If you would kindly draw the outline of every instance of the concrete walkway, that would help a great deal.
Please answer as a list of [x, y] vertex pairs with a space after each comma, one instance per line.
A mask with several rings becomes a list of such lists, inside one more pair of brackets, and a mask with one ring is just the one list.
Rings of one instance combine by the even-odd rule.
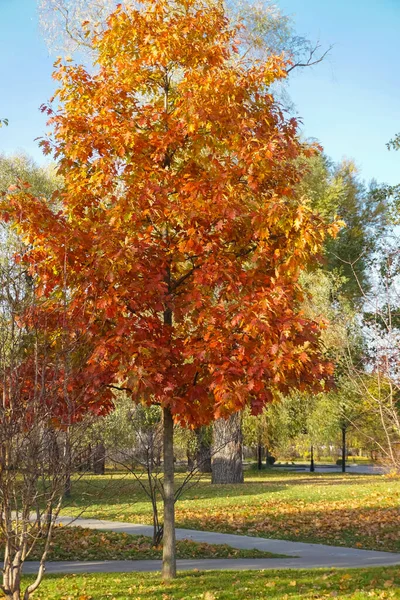
[[[382, 475], [391, 470], [387, 467], [368, 465], [346, 464], [346, 474]], [[310, 472], [310, 464], [296, 464], [290, 465], [282, 464], [275, 464], [271, 470], [278, 472], [280, 471]], [[315, 464], [315, 473], [341, 473], [342, 471], [341, 467], [333, 464], [326, 465]]]
[[[198, 531], [178, 528], [175, 533], [178, 540], [189, 539], [198, 542], [206, 542], [210, 544], [226, 544], [238, 549], [255, 549], [289, 556], [288, 558], [254, 559], [184, 559], [176, 561], [179, 570], [196, 570], [300, 569], [342, 567], [352, 568], [361, 567], [400, 565], [400, 553], [394, 553], [364, 550], [318, 544], [313, 544], [213, 532]], [[104, 572], [159, 571], [161, 567], [161, 560], [119, 560], [115, 561], [60, 561], [48, 562], [46, 568], [47, 573], [81, 573]], [[106, 530], [133, 535], [152, 536], [152, 526], [136, 525], [120, 522], [81, 518], [60, 517], [58, 521], [64, 525], [71, 525], [100, 530]], [[26, 562], [24, 569], [25, 574], [33, 572], [38, 568], [36, 562]]]

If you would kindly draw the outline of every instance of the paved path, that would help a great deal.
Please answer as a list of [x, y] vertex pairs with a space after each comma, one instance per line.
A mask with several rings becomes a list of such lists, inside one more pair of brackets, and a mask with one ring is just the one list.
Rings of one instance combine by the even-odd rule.
[[[177, 561], [179, 570], [203, 570], [288, 569], [299, 569], [345, 567], [351, 568], [358, 567], [400, 565], [400, 553], [396, 553], [362, 550], [358, 549], [263, 538], [177, 528], [176, 533], [177, 540], [186, 539], [213, 544], [226, 544], [239, 549], [257, 549], [278, 554], [285, 554], [288, 558], [254, 559], [184, 559]], [[120, 561], [56, 561], [47, 563], [46, 570], [49, 573], [129, 572], [134, 571], [159, 571], [161, 567], [161, 560], [124, 560]], [[134, 535], [152, 536], [152, 526], [136, 525], [120, 522], [81, 518], [73, 520], [69, 517], [60, 517], [59, 522], [93, 529], [106, 530]], [[24, 568], [25, 573], [34, 572], [37, 567], [36, 562], [27, 562]]]
[[[386, 467], [370, 465], [364, 465], [348, 464], [346, 467], [346, 473], [351, 474], [357, 474], [380, 475], [387, 473], [390, 469]], [[310, 468], [309, 464], [295, 464], [291, 465], [281, 464], [283, 465], [277, 464], [271, 469], [277, 471], [285, 471], [290, 472], [294, 471], [299, 472], [309, 472]], [[342, 471], [341, 466], [331, 464], [329, 465], [317, 465], [315, 467], [315, 472], [320, 473], [341, 473]]]

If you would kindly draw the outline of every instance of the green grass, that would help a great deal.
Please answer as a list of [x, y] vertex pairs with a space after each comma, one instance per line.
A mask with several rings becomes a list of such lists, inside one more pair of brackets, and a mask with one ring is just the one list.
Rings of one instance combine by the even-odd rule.
[[[99, 531], [77, 527], [55, 527], [48, 560], [77, 560], [81, 561], [96, 560], [123, 560], [128, 559], [133, 560], [160, 559], [162, 555], [162, 547], [152, 547], [151, 538], [143, 536], [135, 536], [124, 533]], [[257, 550], [239, 550], [223, 544], [214, 545], [194, 542], [190, 540], [179, 540], [177, 544], [177, 558], [184, 558], [275, 558], [284, 556]], [[43, 550], [43, 542], [39, 540], [37, 545], [29, 556], [29, 560], [39, 560]]]
[[349, 570], [255, 571], [193, 572], [180, 574], [177, 579], [169, 583], [160, 582], [160, 574], [100, 574], [81, 576], [47, 576], [34, 597], [37, 600], [259, 600], [304, 600], [337, 598], [341, 600], [363, 600], [400, 598], [400, 569], [395, 567], [385, 568], [355, 569]]
[[[203, 477], [197, 486], [190, 488], [176, 506], [176, 523], [178, 527], [305, 541], [400, 552], [400, 477], [394, 477], [332, 473], [293, 473], [264, 471], [260, 473], [246, 472], [244, 485], [211, 485], [208, 477]], [[64, 507], [64, 514], [77, 515], [87, 506], [84, 516], [135, 523], [151, 523], [151, 506], [138, 485], [131, 476], [115, 473], [100, 477], [89, 476], [74, 484], [71, 505]], [[178, 482], [183, 475], [177, 474]]]

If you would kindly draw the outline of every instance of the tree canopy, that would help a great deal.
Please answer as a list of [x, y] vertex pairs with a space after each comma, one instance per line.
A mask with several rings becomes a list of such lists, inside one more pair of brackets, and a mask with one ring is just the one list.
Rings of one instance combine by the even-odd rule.
[[373, 181], [368, 187], [361, 181], [356, 167], [352, 161], [344, 161], [336, 165], [321, 153], [308, 159], [309, 171], [301, 183], [301, 190], [311, 201], [312, 207], [326, 218], [332, 218], [337, 214], [346, 224], [335, 239], [328, 239], [325, 245], [325, 269], [344, 277], [340, 292], [353, 302], [359, 302], [363, 295], [368, 291], [372, 264], [377, 258], [380, 247], [389, 229], [389, 208], [387, 200], [380, 194], [376, 194], [377, 186]]
[[223, 8], [190, 1], [171, 3], [150, 0], [141, 11], [120, 6], [108, 21], [108, 30], [92, 39], [98, 57], [93, 75], [79, 65], [57, 62], [59, 112], [50, 110], [54, 139], [43, 141], [44, 150], [54, 152], [65, 187], [55, 196], [62, 204], [61, 212], [54, 212], [44, 201], [26, 193], [14, 193], [3, 208], [4, 217], [15, 219], [32, 247], [29, 254], [46, 296], [59, 288], [65, 263], [73, 297], [72, 306], [83, 305], [96, 343], [91, 362], [109, 365], [108, 374], [138, 395], [170, 406], [177, 419], [197, 425], [240, 408], [249, 400], [256, 411], [271, 398], [274, 388], [284, 391], [294, 385], [318, 389], [330, 375], [331, 366], [319, 358], [319, 324], [304, 318], [300, 310], [302, 294], [298, 279], [303, 268], [318, 255], [328, 232], [334, 232], [299, 199], [296, 188], [304, 173], [294, 159], [316, 152], [297, 138], [296, 120], [286, 121], [270, 93], [270, 85], [286, 73], [282, 58], [270, 57], [267, 62], [241, 59], [235, 47], [240, 30], [230, 25]]

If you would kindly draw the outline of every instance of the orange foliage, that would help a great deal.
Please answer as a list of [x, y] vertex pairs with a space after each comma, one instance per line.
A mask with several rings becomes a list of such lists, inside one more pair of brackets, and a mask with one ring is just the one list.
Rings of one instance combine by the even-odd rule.
[[170, 407], [177, 421], [196, 426], [242, 408], [248, 402], [256, 413], [278, 391], [285, 392], [292, 387], [319, 391], [330, 379], [333, 367], [321, 357], [319, 338], [321, 324], [306, 319], [301, 313], [302, 291], [298, 282], [301, 271], [318, 258], [325, 236], [336, 232], [336, 225], [326, 225], [297, 194], [296, 187], [304, 174], [297, 158], [316, 151], [298, 140], [296, 119], [286, 120], [270, 91], [270, 84], [286, 75], [283, 58], [274, 56], [266, 63], [246, 61], [235, 48], [241, 31], [231, 27], [221, 6], [195, 0], [145, 0], [140, 11], [120, 6], [109, 19], [106, 32], [92, 41], [98, 58], [94, 71], [58, 60], [55, 75], [60, 85], [55, 97], [60, 106], [56, 111], [46, 107], [54, 132], [52, 138], [42, 142], [45, 152], [54, 152], [65, 186], [53, 199], [61, 207], [58, 212], [20, 186], [2, 205], [3, 216], [14, 221], [31, 248], [27, 256], [40, 284], [40, 293], [50, 298], [63, 284], [64, 263], [68, 277], [71, 316], [76, 310], [90, 334], [93, 347], [90, 362], [94, 368], [108, 371], [101, 383], [120, 381], [136, 398]]
[[[100, 367], [92, 364], [89, 360], [93, 347], [89, 333], [83, 329], [76, 329], [77, 320], [71, 321], [68, 315], [64, 314], [63, 307], [55, 305], [52, 298], [51, 303], [45, 301], [36, 305], [30, 304], [14, 323], [14, 329], [19, 330], [10, 346], [9, 355], [4, 352], [0, 388], [4, 412], [2, 418], [11, 420], [13, 428], [28, 429], [35, 423], [46, 423], [57, 428], [65, 428], [78, 421], [89, 412], [99, 415], [105, 414], [113, 407], [111, 390], [104, 384], [112, 374], [104, 365]], [[25, 339], [21, 336], [18, 343], [19, 332], [26, 332]]]

